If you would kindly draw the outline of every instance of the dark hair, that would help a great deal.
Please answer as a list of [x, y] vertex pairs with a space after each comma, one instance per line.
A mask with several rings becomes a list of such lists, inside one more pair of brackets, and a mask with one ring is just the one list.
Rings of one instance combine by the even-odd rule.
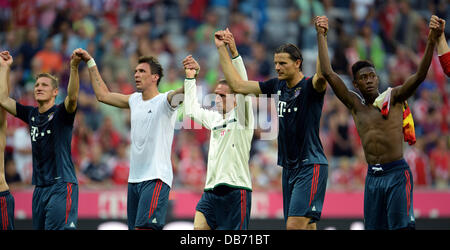
[[375, 68], [375, 67], [372, 62], [371, 62], [367, 60], [361, 60], [359, 61], [358, 61], [352, 65], [352, 69], [353, 79], [356, 80], [356, 75], [359, 70], [366, 67], [370, 67]]
[[139, 57], [138, 64], [145, 63], [149, 64], [151, 71], [152, 74], [156, 74], [160, 77], [159, 78], [157, 82], [157, 84], [158, 86], [161, 79], [164, 75], [163, 73], [163, 69], [161, 65], [155, 57], [151, 56], [143, 56]]
[[217, 88], [217, 85], [224, 85], [228, 86], [231, 94], [234, 94], [234, 92], [230, 85], [228, 84], [227, 80], [222, 78], [223, 79], [219, 79], [217, 82], [216, 86]]
[[35, 78], [36, 82], [39, 78], [44, 77], [51, 79], [51, 83], [53, 88], [54, 89], [58, 88], [58, 78], [49, 73], [42, 73], [38, 74]]
[[303, 58], [300, 49], [296, 46], [294, 44], [288, 43], [289, 44], [284, 44], [279, 47], [275, 50], [275, 54], [282, 53], [288, 53], [292, 61], [300, 60], [301, 61], [300, 64], [299, 70], [302, 71]]

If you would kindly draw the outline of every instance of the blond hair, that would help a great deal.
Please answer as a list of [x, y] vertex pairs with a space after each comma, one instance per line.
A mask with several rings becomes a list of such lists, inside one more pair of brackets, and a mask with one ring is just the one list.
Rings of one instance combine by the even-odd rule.
[[39, 78], [43, 77], [47, 77], [47, 78], [51, 79], [51, 83], [53, 88], [55, 89], [58, 88], [58, 78], [49, 73], [41, 73], [37, 75], [35, 79], [37, 81]]

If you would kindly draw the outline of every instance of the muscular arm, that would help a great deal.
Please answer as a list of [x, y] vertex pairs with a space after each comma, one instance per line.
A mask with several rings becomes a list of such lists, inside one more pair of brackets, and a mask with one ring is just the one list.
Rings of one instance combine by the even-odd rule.
[[429, 34], [424, 55], [419, 65], [418, 71], [407, 79], [403, 85], [397, 87], [392, 90], [392, 100], [394, 103], [398, 102], [402, 102], [406, 100], [413, 95], [418, 87], [425, 79], [427, 75], [432, 59], [437, 39], [433, 38], [434, 30], [431, 30]]
[[442, 33], [438, 40], [437, 49], [438, 55], [442, 55], [448, 52], [450, 52], [450, 48], [449, 47], [444, 33]]
[[318, 51], [320, 64], [321, 72], [332, 88], [337, 97], [351, 110], [354, 108], [356, 99], [354, 95], [348, 90], [346, 86], [342, 80], [332, 69], [328, 54], [328, 50], [326, 38], [325, 34], [319, 32], [317, 33], [318, 45]]
[[[103, 103], [114, 106], [120, 108], [129, 108], [128, 102], [130, 95], [125, 95], [118, 93], [110, 92], [108, 88], [102, 78], [96, 65], [89, 65], [90, 60], [93, 59], [88, 52], [82, 49], [76, 49], [73, 53], [82, 58], [82, 60], [88, 63], [88, 69], [91, 82], [94, 91], [96, 96], [97, 100]], [[90, 61], [93, 62], [95, 61]]]
[[9, 66], [2, 66], [4, 65], [0, 66], [0, 104], [4, 109], [10, 113], [15, 116], [17, 115], [16, 106], [16, 102], [14, 99], [10, 98], [8, 93], [9, 77], [9, 73], [10, 69]]
[[184, 84], [183, 86], [174, 91], [172, 91], [167, 95], [167, 99], [170, 105], [175, 108], [176, 107], [182, 103], [184, 99]]
[[437, 46], [437, 50], [439, 58], [440, 63], [445, 74], [450, 77], [450, 49], [449, 47], [444, 33], [442, 33], [442, 34], [439, 38]]
[[[0, 130], [1, 130], [0, 134], [1, 136], [5, 136], [6, 132], [6, 111], [4, 108], [0, 108]], [[7, 78], [6, 83], [6, 91], [9, 96], [9, 74], [10, 70], [9, 66], [6, 75]], [[3, 81], [3, 75], [0, 75], [0, 81]], [[0, 140], [3, 140], [3, 138], [0, 138]], [[1, 74], [3, 74], [4, 73], [0, 73]]]
[[227, 49], [225, 45], [218, 47], [220, 62], [221, 67], [228, 84], [234, 92], [244, 94], [253, 94], [258, 95], [262, 93], [259, 86], [259, 82], [255, 81], [244, 81], [239, 75], [239, 74], [234, 67], [228, 53]]
[[326, 90], [326, 85], [327, 81], [323, 75], [321, 70], [320, 63], [320, 59], [321, 58], [317, 57], [316, 68], [316, 73], [313, 77], [312, 83], [315, 90], [320, 93]]
[[118, 93], [110, 92], [108, 88], [105, 83], [101, 77], [99, 72], [97, 66], [93, 66], [89, 68], [89, 73], [92, 86], [98, 101], [110, 105], [120, 108], [129, 108], [129, 104], [128, 102], [130, 95], [126, 95]]
[[70, 67], [70, 74], [69, 81], [67, 89], [67, 96], [65, 99], [64, 103], [66, 110], [70, 113], [76, 112], [75, 111], [77, 106], [77, 102], [79, 91], [79, 77], [78, 68], [79, 60], [81, 60], [81, 58], [75, 60], [77, 60], [78, 61], [71, 60]]

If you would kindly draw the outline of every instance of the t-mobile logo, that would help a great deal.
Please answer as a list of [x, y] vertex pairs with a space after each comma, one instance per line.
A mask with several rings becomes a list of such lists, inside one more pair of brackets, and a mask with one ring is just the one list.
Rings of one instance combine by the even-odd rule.
[[286, 102], [282, 101], [278, 101], [278, 117], [284, 117], [283, 114], [285, 112], [286, 112], [285, 106], [286, 108]]

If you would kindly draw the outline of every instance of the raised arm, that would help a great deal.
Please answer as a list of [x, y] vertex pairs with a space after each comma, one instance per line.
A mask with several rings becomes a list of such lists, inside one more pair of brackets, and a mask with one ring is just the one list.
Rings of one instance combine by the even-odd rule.
[[316, 29], [317, 33], [318, 45], [318, 60], [320, 65], [321, 73], [332, 88], [337, 97], [351, 110], [353, 109], [355, 104], [356, 98], [353, 93], [350, 92], [342, 80], [332, 69], [328, 54], [328, 50], [326, 38], [326, 33], [328, 29], [328, 19], [324, 16], [320, 17], [316, 17], [315, 22]]
[[241, 78], [239, 74], [234, 67], [228, 53], [225, 42], [223, 41], [224, 37], [224, 31], [219, 31], [215, 33], [215, 43], [219, 53], [220, 63], [222, 70], [227, 81], [232, 90], [236, 93], [247, 94], [253, 94], [257, 95], [261, 94], [261, 90], [257, 81], [246, 81]]
[[232, 64], [234, 68], [240, 77], [243, 81], [248, 81], [248, 77], [246, 69], [242, 58], [239, 54], [237, 48], [234, 38], [233, 34], [230, 32], [228, 28], [224, 31], [223, 37], [222, 37], [225, 44], [228, 47], [231, 54], [232, 60]]
[[397, 87], [392, 90], [392, 102], [402, 102], [406, 100], [413, 95], [418, 87], [425, 79], [427, 75], [432, 59], [435, 47], [439, 38], [443, 31], [443, 23], [437, 16], [433, 15], [430, 20], [429, 26], [430, 30], [428, 36], [428, 40], [426, 46], [425, 52], [421, 61], [418, 68], [418, 71], [407, 79], [403, 85]]
[[[449, 47], [446, 39], [445, 34], [443, 31], [439, 38], [437, 46], [437, 51], [438, 55], [442, 55], [446, 53], [450, 52], [450, 48]], [[441, 19], [440, 18], [440, 22], [442, 22], [444, 30], [445, 30], [445, 20]]]
[[185, 100], [184, 106], [185, 114], [206, 128], [211, 129], [215, 117], [220, 116], [217, 112], [212, 112], [214, 111], [203, 109], [198, 101], [196, 86], [196, 78], [198, 73], [199, 67], [198, 63], [196, 61], [192, 56], [187, 56], [183, 61], [183, 65], [185, 69], [185, 76], [184, 87], [185, 93], [184, 102]]
[[76, 55], [75, 51], [74, 51], [71, 56], [70, 67], [70, 74], [69, 81], [67, 89], [67, 96], [64, 101], [64, 103], [66, 110], [70, 113], [76, 112], [75, 111], [77, 106], [77, 102], [79, 91], [79, 79], [78, 66], [82, 59], [77, 55]]
[[[447, 42], [444, 31], [443, 33], [442, 31], [441, 37], [440, 35], [437, 46], [437, 50], [439, 58], [440, 63], [446, 75], [450, 77], [450, 49]], [[445, 31], [445, 20], [441, 19], [443, 23], [444, 27]]]
[[4, 51], [0, 53], [0, 104], [2, 108], [3, 108], [10, 113], [15, 116], [17, 115], [16, 106], [16, 101], [13, 99], [9, 97], [8, 87], [9, 83], [9, 79], [10, 65], [12, 64], [13, 60], [12, 56], [10, 55], [8, 51]]
[[[171, 91], [167, 96], [167, 100], [171, 106], [175, 108], [175, 107], [179, 106], [184, 100], [185, 86], [183, 83], [183, 86], [179, 88], [174, 91]], [[193, 60], [192, 55], [188, 55], [183, 61], [184, 67], [191, 67], [198, 75], [200, 68], [198, 64], [194, 59], [195, 63], [195, 64], [190, 60], [187, 59], [189, 58]]]
[[91, 82], [92, 86], [98, 101], [110, 105], [120, 108], [129, 108], [129, 104], [128, 102], [130, 95], [126, 95], [118, 93], [110, 92], [108, 88], [102, 78], [95, 63], [94, 59], [90, 56], [88, 52], [82, 49], [77, 49], [75, 53], [79, 56], [88, 64], [88, 68]]
[[[327, 82], [327, 81], [323, 75], [322, 72], [320, 65], [320, 59], [318, 55], [316, 63], [316, 74], [314, 74], [312, 82], [313, 86], [316, 91], [320, 93], [326, 90]], [[325, 38], [326, 36], [326, 30], [325, 32]]]
[[[0, 138], [0, 144], [2, 143], [5, 138], [6, 128], [6, 111], [5, 109], [0, 107], [0, 134], [2, 138]], [[6, 91], [9, 97], [9, 74], [10, 70], [9, 66], [6, 75], [7, 80], [6, 81]], [[0, 81], [3, 81], [4, 77], [3, 74], [5, 73], [1, 72], [2, 75], [0, 75]], [[0, 70], [2, 70], [1, 68]]]

